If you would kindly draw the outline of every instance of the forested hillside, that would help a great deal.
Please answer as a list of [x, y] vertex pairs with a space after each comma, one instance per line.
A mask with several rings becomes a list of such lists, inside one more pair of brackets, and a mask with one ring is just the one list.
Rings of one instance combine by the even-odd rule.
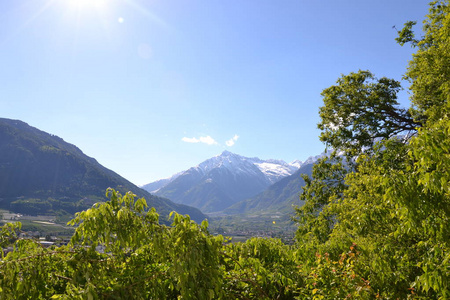
[[0, 207], [18, 213], [36, 215], [60, 212], [73, 214], [78, 211], [91, 207], [95, 202], [108, 200], [105, 196], [105, 191], [109, 186], [122, 192], [131, 191], [141, 197], [146, 197], [151, 207], [155, 207], [162, 215], [167, 215], [174, 210], [184, 214], [189, 213], [197, 222], [202, 220], [206, 217], [197, 209], [170, 201], [166, 199], [152, 195], [141, 189], [118, 174], [104, 167], [93, 158], [87, 156], [76, 146], [66, 142], [62, 138], [52, 135], [33, 127], [22, 121], [0, 118]]
[[[251, 239], [244, 243], [226, 243], [226, 237], [210, 235], [206, 221], [199, 225], [184, 216], [172, 214], [173, 226], [160, 225], [155, 211], [145, 212], [145, 201], [109, 190], [110, 201], [77, 214], [71, 224], [78, 226], [70, 244], [59, 248], [44, 249], [31, 240], [17, 240], [18, 225], [7, 225], [2, 228], [1, 246], [14, 242], [15, 250], [1, 259], [0, 266], [1, 299], [400, 299], [450, 299], [450, 228], [449, 224], [450, 208], [450, 12], [449, 1], [432, 2], [423, 29], [424, 37], [414, 36], [412, 21], [399, 32], [398, 43], [414, 46], [416, 50], [404, 75], [410, 82], [411, 106], [405, 110], [398, 105], [397, 96], [401, 86], [396, 80], [377, 77], [369, 71], [359, 71], [341, 76], [336, 84], [322, 91], [323, 105], [320, 109], [320, 138], [327, 146], [344, 155], [332, 155], [319, 161], [312, 170], [312, 176], [305, 176], [306, 185], [301, 195], [304, 205], [296, 210], [298, 226], [295, 245], [289, 247], [274, 239]], [[103, 251], [97, 251], [99, 245], [104, 246]]]

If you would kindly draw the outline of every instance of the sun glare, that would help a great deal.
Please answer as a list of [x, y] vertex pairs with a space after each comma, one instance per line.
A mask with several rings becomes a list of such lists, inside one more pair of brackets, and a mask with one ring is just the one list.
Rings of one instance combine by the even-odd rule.
[[79, 8], [77, 9], [84, 8], [101, 8], [106, 6], [107, 2], [107, 0], [68, 0], [69, 3], [72, 8]]

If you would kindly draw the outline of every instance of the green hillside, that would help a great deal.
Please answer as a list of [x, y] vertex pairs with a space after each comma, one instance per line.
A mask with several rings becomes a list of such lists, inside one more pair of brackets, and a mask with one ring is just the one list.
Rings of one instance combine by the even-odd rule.
[[96, 202], [106, 200], [105, 191], [109, 186], [123, 193], [131, 191], [140, 197], [145, 197], [150, 206], [156, 208], [159, 213], [166, 215], [174, 210], [183, 214], [189, 214], [193, 218], [200, 221], [205, 217], [199, 210], [187, 206], [176, 204], [166, 199], [154, 196], [136, 186], [116, 173], [102, 166], [94, 159], [85, 155], [80, 149], [58, 137], [47, 133], [30, 126], [22, 121], [6, 119], [0, 119], [0, 207], [27, 214], [42, 214], [62, 210], [71, 214], [89, 207]]

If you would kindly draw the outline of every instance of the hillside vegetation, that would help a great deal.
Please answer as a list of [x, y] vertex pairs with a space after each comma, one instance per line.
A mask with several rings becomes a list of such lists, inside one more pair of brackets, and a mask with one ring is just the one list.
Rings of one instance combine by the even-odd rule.
[[104, 167], [94, 159], [84, 154], [80, 149], [58, 137], [39, 130], [21, 121], [8, 119], [0, 118], [0, 208], [31, 215], [43, 214], [68, 213], [72, 215], [76, 212], [91, 207], [94, 203], [107, 200], [104, 194], [106, 189], [111, 187], [124, 193], [130, 191], [141, 197], [145, 197], [152, 207], [156, 208], [163, 215], [167, 215], [174, 210], [184, 214], [190, 214], [193, 219], [201, 222], [205, 217], [198, 209], [174, 203], [167, 199], [154, 196], [136, 186], [116, 173]]
[[401, 109], [395, 99], [401, 85], [397, 81], [386, 78], [378, 78], [369, 71], [360, 71], [344, 75], [322, 93], [324, 104], [320, 109], [321, 140], [343, 155], [332, 155], [319, 161], [312, 170], [312, 176], [304, 176], [305, 186], [300, 198], [306, 203], [296, 210], [297, 232], [295, 245], [288, 246], [275, 239], [251, 239], [243, 243], [228, 243], [224, 237], [210, 235], [206, 220], [199, 225], [186, 216], [173, 213], [171, 226], [160, 225], [155, 210], [147, 211], [145, 199], [137, 199], [130, 193], [122, 195], [112, 189], [108, 190], [109, 201], [77, 214], [70, 224], [77, 227], [69, 245], [58, 248], [43, 248], [31, 240], [16, 240], [19, 224], [8, 224], [3, 227], [0, 242], [4, 246], [14, 242], [15, 250], [1, 259], [0, 266], [0, 291], [2, 299], [450, 299], [450, 293], [450, 225], [450, 120], [450, 9], [448, 1], [437, 1], [430, 4], [430, 12], [423, 27], [424, 37], [416, 38], [412, 30], [414, 22], [407, 23], [397, 39], [400, 44], [410, 44], [417, 49], [404, 76], [410, 81], [411, 108]]

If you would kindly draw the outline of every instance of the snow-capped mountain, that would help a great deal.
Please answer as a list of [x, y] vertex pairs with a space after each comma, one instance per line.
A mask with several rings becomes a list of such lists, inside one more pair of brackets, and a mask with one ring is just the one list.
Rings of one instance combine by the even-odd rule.
[[316, 156], [311, 156], [303, 162], [299, 161], [294, 161], [289, 165], [299, 166], [299, 169], [294, 173], [281, 179], [267, 188], [262, 192], [256, 195], [235, 204], [222, 211], [221, 213], [230, 215], [235, 214], [256, 213], [269, 210], [279, 212], [294, 214], [293, 205], [302, 205], [299, 201], [299, 195], [305, 183], [302, 177], [302, 173], [311, 176], [313, 167], [314, 164], [320, 159], [330, 155], [332, 151], [328, 151]]
[[320, 154], [315, 156], [311, 156], [302, 163], [301, 162], [301, 166], [309, 164], [313, 164], [314, 163], [318, 160], [325, 157], [330, 155], [332, 151], [327, 151], [329, 152], [324, 152]]
[[290, 165], [296, 167], [298, 169], [305, 163], [299, 160], [296, 160], [292, 162], [288, 165]]
[[151, 193], [156, 193], [159, 189], [163, 187], [175, 179], [183, 173], [184, 171], [177, 173], [167, 178], [161, 179], [158, 180], [140, 187]]
[[200, 169], [205, 173], [206, 173], [215, 168], [226, 168], [233, 173], [255, 173], [254, 165], [266, 176], [270, 183], [273, 183], [284, 177], [288, 176], [294, 173], [299, 167], [287, 163], [282, 160], [268, 159], [270, 160], [262, 160], [258, 158], [247, 158], [227, 151], [225, 151], [219, 155], [207, 160], [196, 167]]
[[166, 197], [178, 203], [189, 204], [200, 209], [205, 212], [212, 212], [222, 210], [239, 201], [258, 194], [272, 184], [287, 176], [291, 175], [298, 170], [300, 164], [297, 160], [294, 164], [289, 164], [281, 160], [262, 160], [258, 158], [250, 158], [241, 156], [225, 150], [223, 153], [209, 159], [190, 169], [163, 181], [159, 181], [143, 186], [143, 188], [149, 191], [156, 191], [155, 194]]

